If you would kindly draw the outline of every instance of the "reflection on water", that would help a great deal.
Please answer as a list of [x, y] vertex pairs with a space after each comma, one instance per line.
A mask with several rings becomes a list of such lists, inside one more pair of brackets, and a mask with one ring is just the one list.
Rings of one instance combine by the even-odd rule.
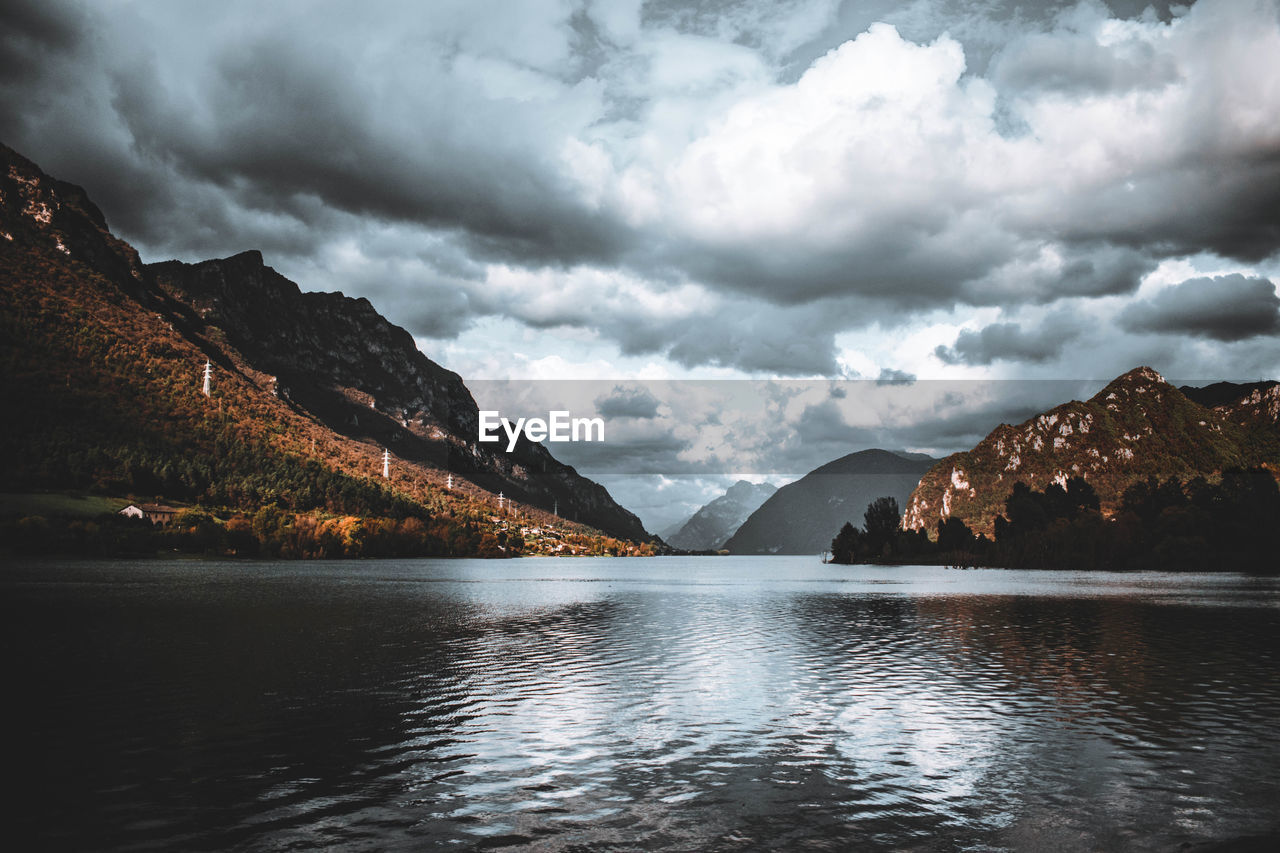
[[17, 837], [54, 849], [492, 848], [581, 849], [960, 849], [1165, 850], [1280, 831], [1280, 582], [1237, 576], [1114, 575], [830, 567], [799, 558], [667, 558], [655, 560], [281, 564], [18, 564], [1, 568], [4, 649], [10, 673], [11, 771], [23, 788], [12, 802]]

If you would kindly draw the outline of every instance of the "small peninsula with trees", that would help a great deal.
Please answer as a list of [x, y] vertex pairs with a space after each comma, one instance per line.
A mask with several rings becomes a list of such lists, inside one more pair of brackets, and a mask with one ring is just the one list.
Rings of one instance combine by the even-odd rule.
[[939, 521], [932, 537], [922, 528], [907, 530], [900, 526], [896, 500], [884, 496], [868, 505], [861, 529], [847, 522], [832, 540], [830, 563], [926, 563], [968, 567], [1075, 570], [1249, 571], [1274, 573], [1277, 569], [1274, 542], [1275, 523], [1280, 517], [1280, 487], [1267, 468], [1229, 469], [1215, 482], [1201, 476], [1186, 482], [1151, 478], [1128, 486], [1117, 509], [1109, 518], [1102, 513], [1097, 492], [1081, 476], [1035, 490], [1019, 480], [1004, 503], [1004, 512], [993, 519], [994, 535], [975, 534], [964, 520], [953, 516]]

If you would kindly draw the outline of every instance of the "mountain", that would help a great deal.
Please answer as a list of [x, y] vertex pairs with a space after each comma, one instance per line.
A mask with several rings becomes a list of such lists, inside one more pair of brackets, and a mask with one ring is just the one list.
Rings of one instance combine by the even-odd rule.
[[1262, 381], [1251, 383], [1237, 383], [1222, 381], [1203, 386], [1182, 385], [1177, 389], [1195, 403], [1210, 408], [1226, 406], [1237, 403], [1257, 392], [1261, 396], [1279, 384], [1275, 381]]
[[834, 533], [847, 521], [860, 526], [867, 505], [881, 496], [893, 496], [902, 507], [925, 471], [937, 460], [920, 454], [907, 455], [876, 449], [853, 453], [821, 466], [797, 481], [782, 487], [746, 520], [723, 547], [735, 554], [817, 554], [829, 548]]
[[[1229, 387], [1227, 382], [1188, 391], [1177, 389], [1150, 367], [1138, 367], [1112, 381], [1088, 401], [1070, 401], [1015, 426], [1002, 424], [971, 450], [946, 457], [926, 473], [905, 507], [904, 527], [933, 530], [943, 517], [962, 518], [976, 532], [989, 534], [1015, 482], [1022, 481], [1036, 490], [1076, 475], [1085, 478], [1097, 492], [1104, 515], [1114, 511], [1126, 487], [1148, 478], [1189, 480], [1201, 475], [1210, 479], [1227, 468], [1280, 462], [1275, 420], [1280, 412], [1280, 386], [1268, 384]], [[1217, 405], [1210, 407], [1195, 401], [1194, 397]]]
[[657, 535], [663, 542], [667, 542], [669, 538], [679, 532], [688, 519], [685, 519], [665, 526], [657, 530]]
[[555, 459], [542, 445], [521, 439], [511, 454], [477, 442], [479, 409], [459, 376], [426, 358], [417, 348], [410, 333], [384, 319], [366, 299], [354, 299], [339, 293], [302, 293], [298, 286], [264, 264], [260, 252], [248, 251], [230, 258], [189, 264], [172, 261], [149, 265], [145, 270], [166, 293], [195, 311], [210, 336], [231, 346], [258, 370], [268, 374], [272, 392], [340, 434], [388, 447], [400, 458], [459, 474], [488, 490], [548, 510], [558, 503], [561, 515], [620, 537], [636, 540], [649, 538], [638, 518], [614, 502], [605, 489]]
[[[114, 494], [130, 493], [246, 509], [274, 501], [299, 509], [403, 515], [409, 504], [466, 523], [487, 524], [500, 491], [549, 524], [579, 522], [615, 537], [637, 541], [650, 539], [637, 517], [614, 502], [605, 489], [554, 459], [541, 445], [522, 441], [511, 455], [477, 443], [478, 408], [460, 377], [419, 353], [410, 334], [381, 317], [369, 302], [335, 293], [308, 293], [264, 264], [258, 251], [196, 264], [172, 262], [143, 265], [134, 249], [111, 233], [102, 214], [81, 188], [52, 178], [18, 153], [0, 145], [0, 324], [0, 359], [6, 405], [1, 416], [0, 490], [83, 489]], [[205, 360], [213, 363], [211, 395], [199, 393]], [[384, 446], [393, 456], [390, 479], [379, 477]], [[449, 473], [456, 479], [453, 490], [442, 488]], [[547, 513], [558, 501], [560, 520]]]
[[688, 550], [712, 550], [720, 548], [740, 527], [750, 515], [770, 497], [777, 492], [777, 487], [767, 483], [753, 484], [746, 481], [738, 481], [723, 494], [702, 507], [665, 539], [673, 547]]

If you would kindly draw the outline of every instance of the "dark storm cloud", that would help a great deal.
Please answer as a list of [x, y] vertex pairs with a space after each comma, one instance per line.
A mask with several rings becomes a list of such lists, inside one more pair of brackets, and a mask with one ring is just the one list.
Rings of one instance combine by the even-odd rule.
[[882, 441], [894, 439], [902, 446], [931, 448], [937, 456], [969, 449], [985, 438], [1000, 423], [1017, 424], [1064, 400], [1047, 398], [1043, 406], [1014, 399], [1007, 399], [996, 404], [909, 424], [892, 431], [883, 431], [875, 437]]
[[[988, 0], [979, 4], [966, 0], [928, 0], [906, 3], [895, 0], [846, 0], [840, 3], [835, 17], [828, 27], [789, 56], [788, 69], [797, 77], [817, 57], [862, 32], [878, 20], [892, 23], [911, 40], [922, 43], [932, 41], [944, 33], [950, 33], [965, 44], [968, 72], [977, 75], [987, 74], [990, 61], [1017, 35], [1027, 31], [1051, 30], [1060, 17], [1083, 5], [1079, 0]], [[1195, 1], [1181, 3], [1176, 0], [1109, 0], [1106, 7], [1116, 16], [1125, 19], [1139, 18], [1151, 11], [1160, 21], [1171, 21], [1173, 7], [1191, 8]]]
[[[159, 116], [164, 90], [161, 71], [146, 59], [146, 48], [117, 51], [97, 10], [70, 3], [43, 2], [27, 24], [0, 27], [0, 50], [9, 55], [15, 42], [29, 51], [33, 32], [42, 36], [40, 56], [26, 55], [18, 72], [6, 67], [0, 77], [0, 137], [30, 155], [46, 172], [85, 186], [116, 232], [141, 245], [147, 260], [159, 259], [147, 249], [158, 247], [189, 260], [230, 255], [250, 247], [266, 249], [269, 260], [291, 253], [310, 254], [324, 241], [323, 232], [332, 225], [332, 210], [312, 204], [310, 216], [301, 217], [275, 197], [265, 206], [261, 189], [243, 184], [229, 188], [203, 183], [179, 171], [175, 154], [160, 143], [168, 127], [127, 126], [122, 119], [132, 105], [144, 104]], [[181, 128], [192, 116], [173, 111], [165, 117], [168, 123]], [[2, 14], [11, 15], [22, 8], [8, 4]]]
[[[940, 198], [937, 210], [911, 209], [892, 219], [887, 214], [876, 228], [849, 245], [816, 251], [793, 240], [762, 240], [730, 249], [693, 244], [665, 247], [665, 264], [689, 270], [696, 278], [727, 292], [742, 293], [780, 305], [801, 305], [828, 298], [858, 297], [861, 314], [869, 319], [927, 310], [944, 301], [974, 306], [1051, 303], [1067, 297], [1112, 295], [1133, 292], [1158, 263], [1150, 244], [1158, 244], [1168, 236], [1162, 233], [1134, 240], [1135, 246], [1115, 245], [1102, 238], [1093, 227], [1069, 234], [1070, 241], [1059, 246], [1060, 265], [1048, 270], [1031, 265], [1044, 244], [992, 228], [974, 234], [959, 212], [947, 216]], [[1266, 229], [1256, 221], [1250, 227], [1258, 233]], [[1266, 233], [1258, 234], [1261, 246], [1268, 245]]]
[[607, 418], [653, 419], [657, 416], [659, 401], [644, 387], [629, 387], [615, 386], [610, 393], [595, 400], [596, 412]]
[[[412, 66], [419, 79], [397, 78], [390, 93], [379, 68], [362, 65], [358, 52], [345, 48], [336, 27], [315, 36], [316, 27], [275, 33], [270, 28], [251, 38], [214, 42], [204, 67], [173, 69], [145, 49], [110, 54], [112, 32], [102, 21], [55, 3], [13, 7], [0, 47], [20, 70], [41, 69], [37, 92], [19, 88], [24, 76], [6, 68], [4, 136], [47, 167], [88, 185], [112, 218], [132, 239], [166, 246], [179, 255], [212, 250], [213, 255], [272, 241], [238, 235], [263, 229], [254, 217], [293, 220], [302, 229], [332, 230], [334, 211], [452, 230], [482, 256], [536, 263], [566, 264], [613, 258], [624, 246], [622, 229], [580, 204], [563, 175], [554, 144], [560, 111], [518, 101], [496, 102], [463, 90], [443, 57]], [[97, 115], [79, 109], [85, 85], [103, 88], [98, 100], [109, 107]], [[88, 125], [80, 134], [49, 135], [74, 120]], [[216, 249], [200, 236], [210, 232], [223, 236]], [[128, 146], [112, 146], [121, 128], [128, 134]], [[300, 253], [326, 238], [318, 233], [312, 245], [290, 246]]]
[[1156, 89], [1178, 80], [1178, 70], [1172, 57], [1160, 54], [1149, 44], [1100, 45], [1090, 36], [1083, 33], [1036, 34], [1023, 38], [998, 55], [990, 72], [990, 79], [1007, 95], [1035, 92], [1051, 92], [1073, 96], [1084, 96], [1115, 91], [1139, 91]]
[[676, 342], [665, 351], [666, 356], [679, 364], [690, 368], [705, 365], [736, 367], [745, 371], [789, 375], [829, 375], [838, 373], [834, 341], [828, 334], [805, 337], [803, 328], [790, 329], [782, 328], [770, 339], [753, 338], [728, 329], [716, 335], [703, 336], [691, 331], [675, 338]]
[[890, 368], [882, 368], [879, 375], [875, 381], [879, 385], [909, 385], [916, 381], [917, 377], [913, 374], [901, 370]]
[[795, 424], [795, 433], [799, 443], [805, 446], [822, 445], [838, 445], [842, 447], [852, 446], [859, 441], [867, 438], [866, 431], [855, 428], [846, 422], [840, 409], [833, 401], [829, 400], [822, 403], [805, 407]]
[[1080, 332], [1079, 324], [1066, 313], [1052, 315], [1033, 329], [1024, 329], [1020, 323], [1010, 322], [991, 324], [977, 331], [966, 330], [961, 332], [953, 346], [936, 348], [935, 355], [947, 364], [989, 365], [998, 360], [1030, 362], [1045, 362], [1060, 355], [1066, 343], [1075, 338]]
[[457, 288], [441, 287], [432, 292], [422, 293], [419, 284], [418, 291], [410, 306], [397, 306], [391, 301], [387, 311], [397, 316], [408, 330], [416, 336], [444, 339], [454, 338], [468, 327], [475, 313], [465, 292]]
[[738, 367], [745, 370], [787, 375], [839, 375], [834, 335], [840, 324], [839, 313], [833, 314], [829, 305], [805, 305], [782, 310], [740, 302], [728, 303], [726, 309], [711, 315], [658, 322], [655, 332], [667, 331], [661, 338], [665, 354], [678, 364], [691, 367], [706, 364]]
[[[1024, 305], [1131, 293], [1161, 259], [1210, 252], [1232, 261], [1262, 262], [1280, 251], [1280, 151], [1266, 117], [1276, 114], [1267, 42], [1248, 39], [1275, 27], [1273, 3], [1196, 5], [1171, 28], [1171, 4], [1043, 2], [755, 2], [647, 3], [633, 16], [610, 4], [432, 8], [411, 4], [226, 6], [132, 4], [111, 9], [53, 0], [5, 3], [0, 20], [0, 136], [58, 176], [86, 185], [115, 228], [153, 260], [162, 255], [192, 260], [255, 248], [304, 287], [340, 288], [365, 296], [417, 335], [453, 338], [481, 317], [506, 317], [533, 329], [583, 328], [627, 356], [657, 354], [684, 368], [711, 366], [776, 375], [841, 374], [836, 336], [849, 329], [893, 330], [927, 312], [997, 305], [1014, 315]], [[937, 354], [948, 363], [1047, 362], [1060, 353], [1064, 333], [1006, 323], [964, 334]], [[568, 277], [583, 270], [640, 282], [658, 308], [645, 309], [634, 293], [604, 301], [603, 286], [556, 298], [545, 271]], [[1128, 319], [1221, 341], [1239, 333], [1226, 320], [1205, 333], [1135, 309]], [[527, 273], [524, 290], [493, 287], [495, 265]], [[696, 310], [662, 297], [682, 282], [702, 290]], [[866, 72], [887, 56], [909, 71], [886, 81]], [[840, 100], [868, 80], [885, 90], [863, 100]], [[1098, 35], [1108, 16], [1130, 19], [1105, 39]], [[1058, 117], [1101, 104], [1076, 127]], [[735, 110], [758, 119], [734, 131]]]
[[44, 0], [10, 0], [0, 11], [0, 23], [4, 24], [0, 35], [0, 43], [6, 50], [22, 44], [44, 50], [63, 50], [74, 46], [80, 39], [80, 25], [78, 10], [72, 7], [49, 3]]
[[1101, 296], [1127, 293], [1135, 290], [1143, 277], [1154, 270], [1157, 265], [1153, 259], [1142, 253], [1105, 244], [1073, 246], [1075, 254], [1050, 279], [1045, 291], [1058, 298], [1072, 296]]
[[[852, 293], [881, 303], [880, 312], [891, 313], [892, 307], [924, 308], [941, 296], [954, 294], [963, 283], [978, 280], [1014, 257], [1010, 246], [992, 241], [988, 246], [928, 245], [931, 238], [944, 237], [948, 222], [936, 212], [915, 211], [898, 221], [888, 222], [856, 245], [819, 252], [785, 239], [765, 240], [729, 248], [691, 244], [676, 248], [672, 263], [687, 269], [697, 278], [729, 291], [741, 292], [779, 304], [805, 304], [818, 299]], [[971, 300], [979, 304], [990, 301], [985, 286], [977, 286]]]
[[1253, 337], [1280, 333], [1280, 299], [1271, 280], [1233, 275], [1190, 279], [1159, 292], [1149, 299], [1133, 303], [1120, 316], [1121, 325], [1133, 331], [1194, 335], [1231, 343]]
[[1250, 263], [1265, 259], [1280, 249], [1280, 147], [1273, 143], [1245, 152], [1204, 151], [1204, 155], [1175, 169], [1155, 171], [1068, 198], [1060, 208], [1042, 213], [1041, 222], [1068, 242], [1090, 243], [1104, 241], [1161, 257], [1173, 257], [1207, 251]]
[[81, 40], [82, 27], [77, 9], [39, 0], [12, 0], [0, 8], [0, 78], [7, 86], [22, 83], [31, 83], [45, 73], [52, 55], [73, 50]]
[[[447, 103], [457, 95], [435, 91], [448, 68], [427, 67], [418, 101], [401, 104], [405, 114], [387, 115], [385, 100], [345, 57], [280, 36], [264, 35], [246, 43], [229, 45], [216, 56], [199, 105], [166, 98], [166, 86], [153, 67], [134, 65], [116, 75], [116, 108], [140, 148], [150, 156], [169, 158], [178, 172], [233, 192], [246, 185], [253, 187], [257, 202], [294, 215], [298, 196], [313, 196], [338, 211], [459, 230], [484, 254], [531, 263], [570, 263], [612, 257], [620, 246], [618, 229], [578, 204], [544, 152], [531, 143], [552, 133], [528, 105], [489, 103], [479, 99], [467, 106]], [[527, 133], [491, 136], [482, 128], [524, 123]], [[447, 114], [429, 120], [431, 95], [443, 98]], [[412, 110], [420, 110], [424, 120], [414, 121]]]

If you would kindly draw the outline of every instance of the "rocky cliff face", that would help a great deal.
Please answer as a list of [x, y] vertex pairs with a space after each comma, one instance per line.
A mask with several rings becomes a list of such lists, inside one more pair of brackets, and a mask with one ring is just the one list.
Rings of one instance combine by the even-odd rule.
[[[263, 397], [339, 435], [388, 447], [399, 460], [460, 476], [488, 490], [549, 511], [558, 501], [561, 516], [625, 539], [649, 539], [637, 517], [615, 503], [604, 488], [555, 460], [542, 446], [523, 442], [509, 455], [477, 444], [478, 407], [460, 378], [419, 352], [409, 333], [384, 319], [368, 301], [333, 293], [306, 293], [266, 265], [257, 251], [196, 264], [169, 262], [143, 266], [133, 248], [110, 233], [103, 215], [81, 189], [45, 175], [33, 162], [0, 145], [0, 249], [7, 251], [11, 287], [21, 278], [35, 288], [53, 287], [62, 279], [93, 283], [91, 290], [59, 294], [77, 313], [76, 299], [100, 299], [111, 307], [116, 335], [125, 325], [139, 334], [138, 345], [151, 357], [193, 348], [228, 374], [257, 386]], [[41, 324], [65, 322], [63, 329], [41, 329], [41, 340], [76, 339], [76, 318], [45, 316]], [[151, 327], [161, 328], [175, 343], [144, 342]], [[125, 354], [123, 346], [104, 345]]]
[[1271, 383], [1261, 387], [1254, 387], [1236, 399], [1223, 404], [1216, 409], [1233, 422], [1247, 429], [1274, 427], [1280, 423], [1280, 383]]
[[65, 257], [90, 267], [134, 295], [151, 292], [145, 287], [143, 268], [135, 249], [110, 233], [105, 218], [81, 187], [46, 176], [36, 165], [8, 147], [0, 145], [0, 222], [0, 241], [14, 245], [37, 245], [53, 249]]
[[417, 349], [409, 333], [385, 320], [366, 299], [351, 299], [340, 293], [303, 293], [296, 284], [266, 266], [259, 251], [249, 251], [229, 258], [190, 264], [173, 261], [149, 265], [146, 270], [165, 291], [191, 308], [201, 323], [243, 354], [256, 368], [273, 375], [277, 394], [323, 412], [355, 406], [355, 415], [371, 411], [400, 422], [418, 434], [430, 435], [432, 428], [461, 436], [476, 432], [475, 404], [459, 376], [430, 361]]
[[745, 481], [738, 481], [722, 495], [699, 509], [667, 540], [672, 547], [688, 550], [708, 550], [720, 548], [739, 528], [754, 511], [778, 490], [769, 483], [755, 484]]
[[1077, 476], [1085, 478], [1097, 491], [1104, 514], [1114, 510], [1127, 486], [1153, 476], [1159, 479], [1211, 477], [1226, 468], [1274, 461], [1264, 449], [1266, 435], [1275, 431], [1266, 425], [1275, 400], [1280, 400], [1273, 389], [1254, 389], [1249, 396], [1211, 409], [1196, 403], [1149, 367], [1139, 367], [1117, 378], [1088, 401], [1071, 401], [1015, 426], [1002, 424], [970, 451], [948, 456], [928, 471], [912, 494], [905, 510], [904, 527], [933, 530], [941, 519], [957, 516], [978, 532], [989, 533], [1015, 483], [1021, 481], [1036, 489]]

